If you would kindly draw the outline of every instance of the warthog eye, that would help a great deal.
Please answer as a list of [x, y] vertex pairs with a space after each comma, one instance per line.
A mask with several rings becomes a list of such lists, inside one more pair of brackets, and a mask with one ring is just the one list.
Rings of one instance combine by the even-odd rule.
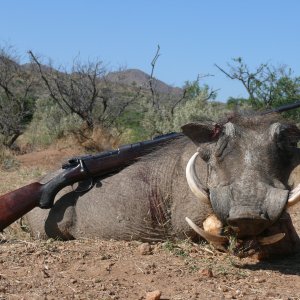
[[296, 136], [292, 134], [288, 134], [290, 133], [288, 132], [283, 131], [277, 136], [276, 143], [279, 149], [286, 151], [287, 150], [297, 147], [298, 139], [299, 141], [299, 136]]
[[289, 136], [287, 136], [283, 134], [279, 135], [276, 142], [277, 146], [280, 150], [285, 150], [283, 151], [290, 149], [288, 148], [293, 147], [295, 146], [292, 142], [288, 137]]
[[290, 161], [295, 153], [299, 139], [300, 135], [299, 134], [299, 129], [295, 126], [287, 125], [289, 126], [283, 126], [279, 129], [281, 130], [275, 134], [274, 139], [275, 137], [275, 143], [278, 150], [278, 154], [281, 159], [285, 161], [286, 161], [286, 163]]
[[274, 123], [271, 127], [271, 135], [276, 144], [279, 149], [280, 150], [285, 152], [291, 150], [291, 148], [297, 147], [297, 144], [299, 140], [300, 136], [300, 132], [298, 128], [294, 125], [285, 125], [277, 123]]
[[206, 162], [208, 162], [210, 158], [211, 153], [210, 149], [206, 148], [198, 148], [198, 151], [201, 158], [203, 160]]

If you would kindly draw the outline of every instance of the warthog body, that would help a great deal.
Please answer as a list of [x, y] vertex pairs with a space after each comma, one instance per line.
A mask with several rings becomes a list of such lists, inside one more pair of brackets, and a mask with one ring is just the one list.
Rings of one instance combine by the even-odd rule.
[[[163, 240], [175, 237], [183, 238], [189, 236], [195, 238], [195, 234], [189, 227], [185, 220], [186, 216], [199, 226], [212, 212], [241, 239], [262, 235], [286, 218], [286, 205], [290, 190], [298, 184], [297, 166], [300, 160], [300, 154], [296, 146], [300, 133], [295, 126], [264, 118], [238, 118], [224, 124], [190, 124], [183, 126], [183, 131], [190, 139], [186, 137], [173, 141], [116, 174], [103, 180], [87, 193], [82, 194], [67, 190], [61, 192], [52, 210], [35, 209], [27, 215], [27, 219], [33, 235], [37, 236], [67, 239], [85, 237], [97, 237], [105, 239], [115, 239], [152, 241]], [[198, 148], [199, 155], [195, 167], [201, 188], [210, 197], [208, 202], [198, 200], [190, 190], [185, 177], [186, 164]], [[298, 218], [295, 212], [296, 221], [298, 225]]]
[[[51, 210], [42, 210], [37, 208], [28, 214], [28, 220], [32, 233], [36, 236], [68, 239], [84, 237], [97, 237], [105, 239], [119, 239], [128, 240], [135, 239], [147, 241], [164, 240], [175, 236], [183, 238], [186, 233], [195, 235], [186, 222], [184, 216], [189, 216], [200, 223], [212, 212], [210, 206], [201, 204], [191, 192], [186, 182], [185, 175], [185, 167], [190, 157], [195, 151], [195, 147], [186, 137], [174, 142], [163, 148], [159, 149], [118, 173], [104, 179], [88, 192], [84, 194], [76, 193], [69, 188], [64, 190], [58, 195], [58, 199]], [[200, 159], [199, 161], [199, 169], [203, 169]]]

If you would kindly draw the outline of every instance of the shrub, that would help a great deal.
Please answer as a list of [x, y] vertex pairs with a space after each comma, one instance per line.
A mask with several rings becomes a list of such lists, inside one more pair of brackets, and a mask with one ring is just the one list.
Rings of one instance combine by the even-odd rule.
[[51, 144], [57, 139], [61, 138], [78, 129], [82, 126], [82, 121], [77, 115], [73, 114], [66, 115], [59, 107], [56, 103], [48, 99], [38, 99], [36, 103], [36, 110], [34, 114], [33, 119], [24, 136], [26, 143], [31, 145], [33, 148], [42, 146], [43, 147]]

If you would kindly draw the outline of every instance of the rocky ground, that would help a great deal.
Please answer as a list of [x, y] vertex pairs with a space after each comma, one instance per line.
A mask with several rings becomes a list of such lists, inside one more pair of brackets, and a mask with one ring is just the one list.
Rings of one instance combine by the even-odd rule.
[[[241, 259], [225, 253], [218, 252], [206, 244], [194, 244], [189, 241], [167, 242], [150, 245], [134, 241], [130, 242], [91, 240], [78, 240], [65, 242], [52, 240], [42, 241], [32, 240], [24, 228], [20, 229], [20, 221], [4, 231], [1, 236], [0, 253], [0, 299], [138, 299], [142, 300], [169, 299], [176, 300], [201, 299], [300, 299], [300, 254], [295, 256], [271, 261], [260, 262], [254, 257]], [[1, 170], [0, 188], [1, 194], [30, 182], [36, 177], [41, 175], [51, 168], [59, 166], [61, 156], [67, 156], [71, 153], [55, 150], [48, 150], [44, 152], [33, 153], [18, 157], [19, 165], [9, 171]]]

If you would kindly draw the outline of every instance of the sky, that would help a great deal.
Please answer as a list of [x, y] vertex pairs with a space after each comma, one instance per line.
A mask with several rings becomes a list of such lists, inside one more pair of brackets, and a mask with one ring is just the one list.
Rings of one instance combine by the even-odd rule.
[[151, 70], [151, 62], [159, 45], [161, 54], [155, 66], [154, 77], [174, 86], [183, 86], [186, 80], [193, 81], [200, 75], [215, 75], [203, 79], [202, 83], [219, 90], [217, 100], [225, 101], [230, 97], [242, 97], [247, 95], [241, 83], [231, 80], [216, 68], [215, 63], [225, 69], [234, 57], [242, 57], [252, 71], [260, 64], [267, 62], [275, 66], [284, 65], [290, 66], [296, 76], [300, 76], [300, 1], [294, 0], [281, 1], [277, 0], [210, 0], [204, 1], [196, 0], [79, 0], [0, 0], [1, 6], [0, 31], [0, 46], [13, 46], [24, 63], [28, 60], [27, 51], [31, 50], [45, 59], [51, 58], [55, 64], [67, 66], [71, 64], [74, 58], [79, 55], [81, 61], [102, 60], [109, 70], [115, 70], [119, 68], [136, 68], [150, 74]]

